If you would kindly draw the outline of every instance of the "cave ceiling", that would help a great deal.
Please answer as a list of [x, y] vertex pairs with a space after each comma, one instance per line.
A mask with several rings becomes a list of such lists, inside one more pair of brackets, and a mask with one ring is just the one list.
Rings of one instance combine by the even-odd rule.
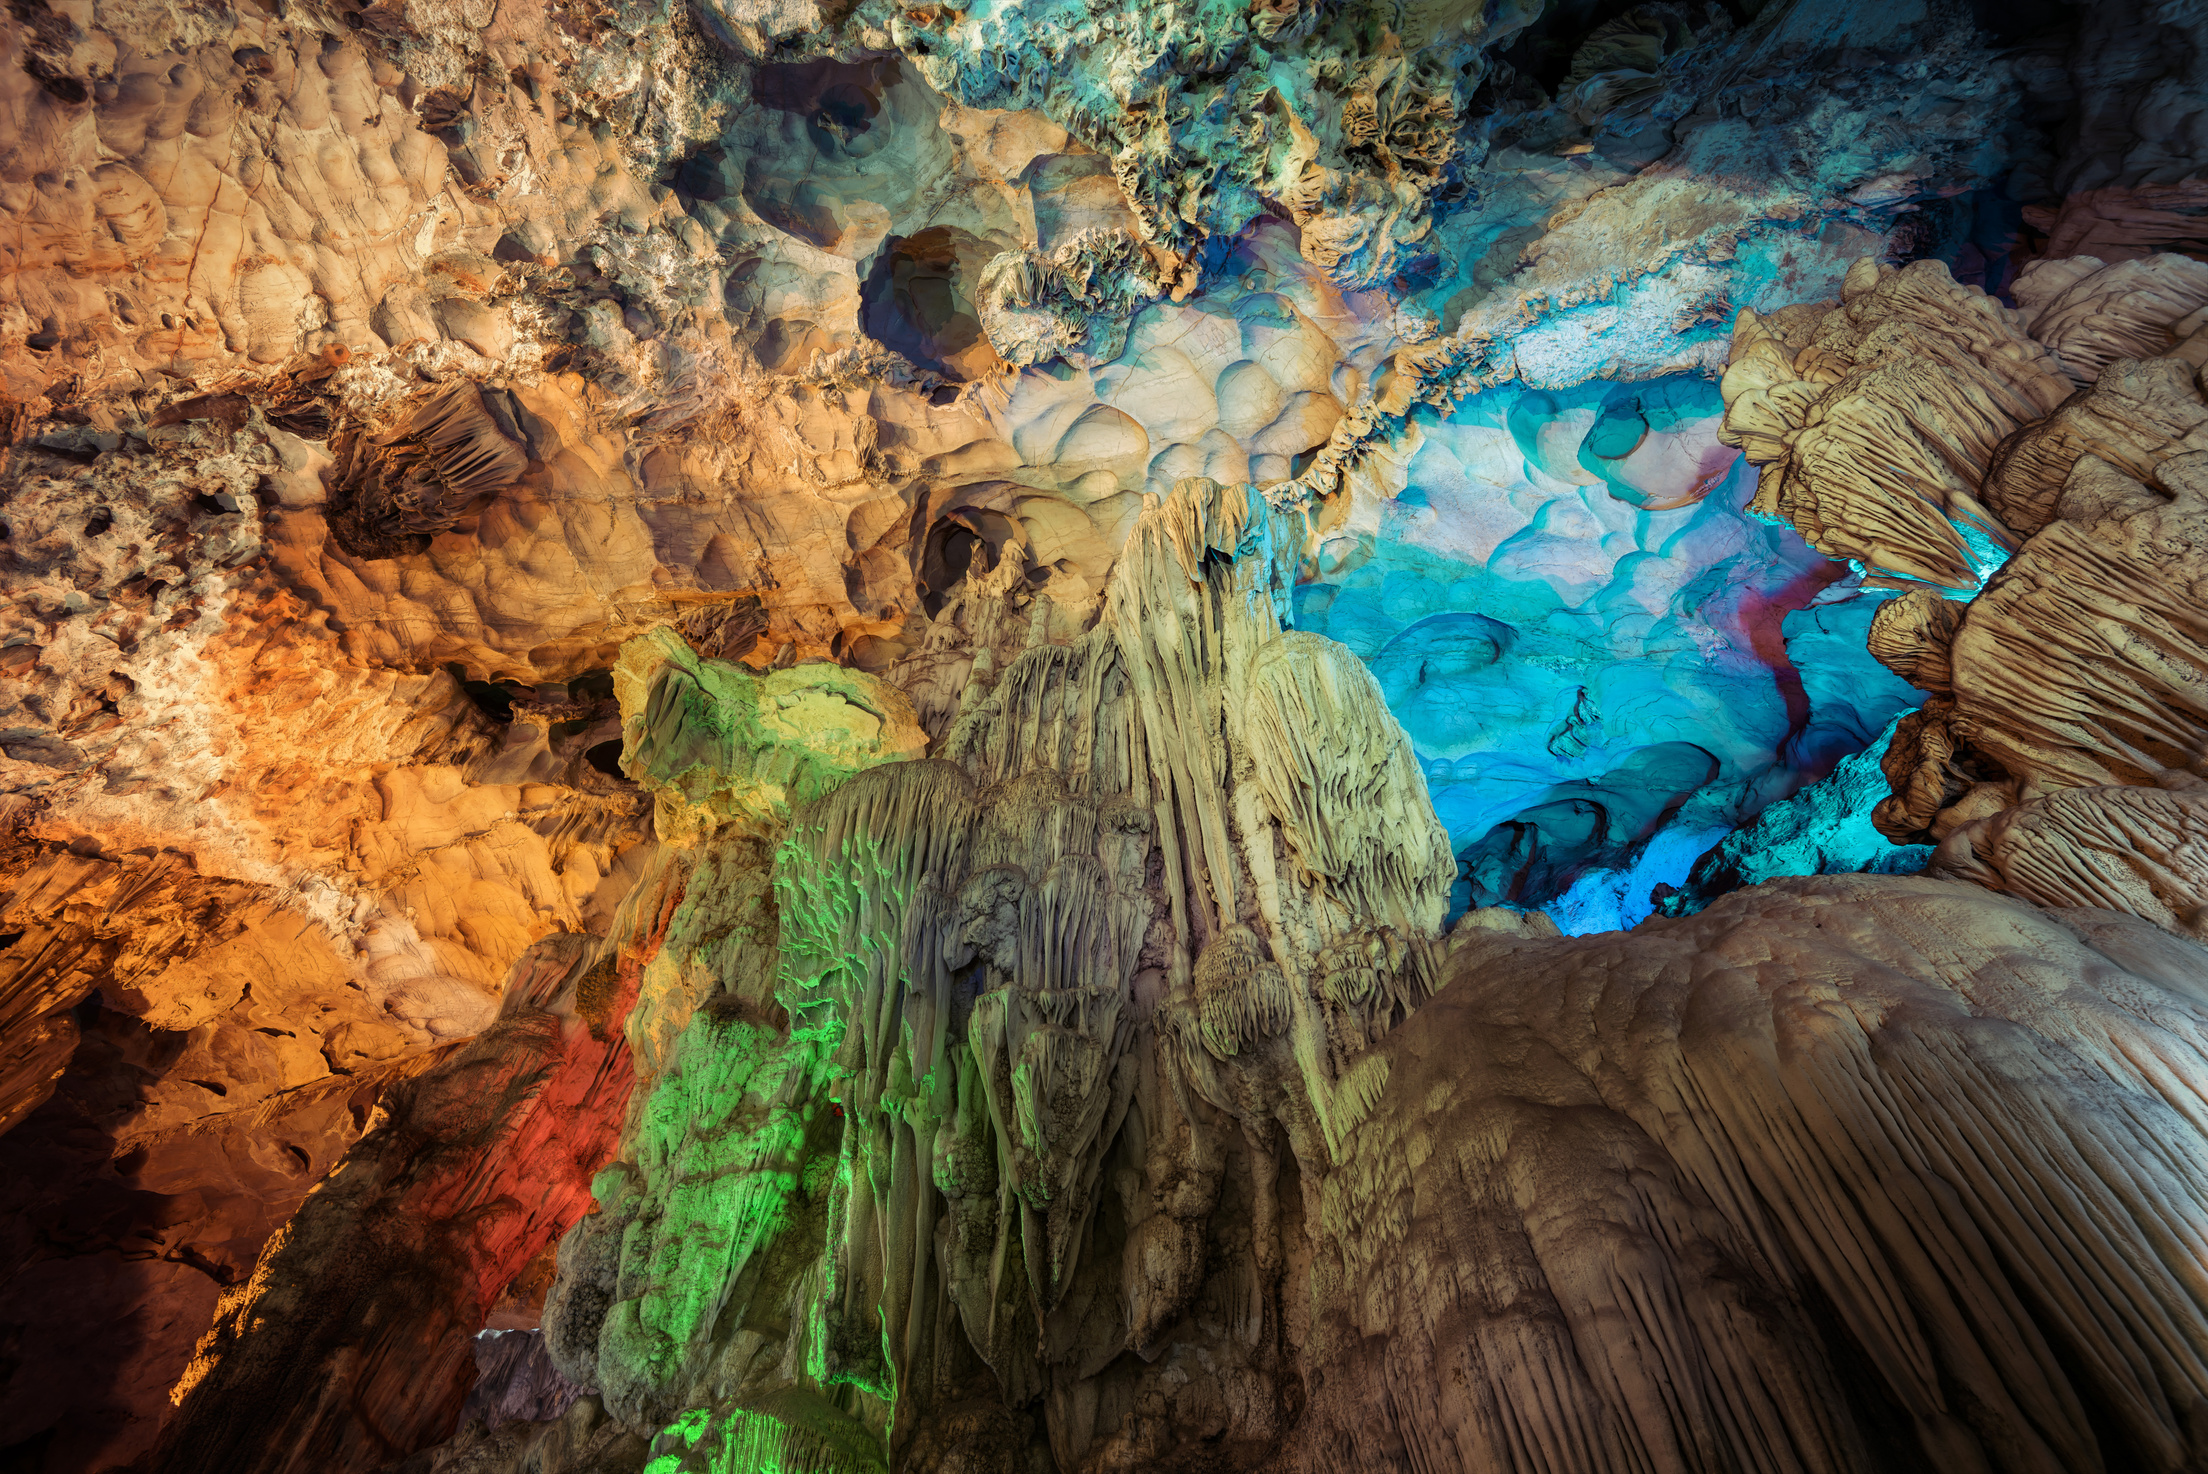
[[2208, 12], [2186, 0], [1166, 0], [17, 0], [0, 31], [0, 1176], [0, 1468], [34, 1474], [1133, 1474], [2208, 1470]]

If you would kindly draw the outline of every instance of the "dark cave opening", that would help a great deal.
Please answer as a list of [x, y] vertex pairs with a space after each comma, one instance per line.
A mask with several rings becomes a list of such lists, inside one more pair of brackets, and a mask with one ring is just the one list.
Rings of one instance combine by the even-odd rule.
[[971, 381], [999, 371], [1005, 366], [982, 329], [971, 300], [970, 287], [993, 252], [983, 241], [956, 227], [935, 226], [908, 237], [892, 237], [884, 243], [862, 287], [861, 323], [868, 334], [920, 365], [956, 382]]

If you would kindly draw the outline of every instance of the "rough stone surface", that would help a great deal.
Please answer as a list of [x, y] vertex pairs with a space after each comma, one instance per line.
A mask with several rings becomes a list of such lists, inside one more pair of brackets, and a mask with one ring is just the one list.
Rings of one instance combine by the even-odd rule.
[[1323, 1372], [1288, 1467], [1326, 1469], [1738, 1466], [1764, 1468], [2172, 1469], [2197, 1463], [2203, 1303], [2191, 1268], [2204, 1188], [2194, 1151], [2201, 1111], [2203, 953], [2146, 922], [2098, 911], [2042, 911], [1951, 880], [1855, 877], [1774, 883], [1622, 937], [1519, 943], [1474, 933], [1445, 966], [1446, 986], [1377, 1048], [1389, 1082], [1340, 1167], [1311, 1196], [1334, 1229], [1314, 1254], [1308, 1365]]
[[0, 1465], [35, 1471], [982, 1471], [1729, 1468], [2185, 1469], [2201, 1464], [2197, 1028], [2208, 871], [2208, 642], [2199, 615], [2208, 436], [2203, 20], [2198, 4], [1106, 0], [22, 1], [0, 32], [0, 1009], [0, 1383]]

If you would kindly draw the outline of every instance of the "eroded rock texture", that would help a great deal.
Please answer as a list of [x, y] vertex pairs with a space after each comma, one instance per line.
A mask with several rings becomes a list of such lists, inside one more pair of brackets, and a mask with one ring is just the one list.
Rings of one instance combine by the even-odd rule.
[[2208, 823], [2201, 497], [2208, 489], [2200, 16], [2183, 5], [1004, 0], [22, 2], [0, 35], [0, 1124], [0, 1463], [33, 1471], [911, 1471], [2188, 1469], [2203, 1466], [2199, 1058]]
[[[632, 1423], [667, 1423], [684, 1408], [773, 1395], [804, 1376], [857, 1397], [857, 1414], [902, 1441], [940, 1404], [1044, 1401], [1049, 1442], [1061, 1464], [1126, 1466], [1207, 1434], [1206, 1414], [1160, 1406], [1189, 1357], [1219, 1364], [1241, 1398], [1293, 1399], [1284, 1350], [1259, 1311], [1232, 1336], [1184, 1318], [1210, 1277], [1209, 1223], [1232, 1174], [1262, 1147], [1265, 1168], [1234, 1191], [1262, 1228], [1282, 1210], [1270, 1154], [1282, 1136], [1323, 1157], [1367, 1103], [1373, 1081], [1350, 1062], [1431, 988], [1427, 943], [1442, 917], [1452, 866], [1415, 762], [1372, 677], [1342, 646], [1280, 628], [1283, 529], [1254, 489], [1189, 479], [1139, 522], [1094, 631], [1070, 645], [1034, 644], [991, 681], [971, 684], [941, 759], [877, 768], [795, 814], [771, 866], [780, 960], [776, 970], [708, 948], [693, 963], [707, 989], [646, 1103], [638, 1149], [599, 1179], [600, 1210], [567, 1240], [549, 1308], [551, 1348], [564, 1373], [605, 1389], [608, 1411]], [[793, 1274], [826, 1298], [736, 1330], [717, 1287], [744, 1284], [761, 1311], [786, 1299]], [[725, 872], [766, 857], [741, 838], [707, 851]], [[1249, 1240], [1246, 1293], [1256, 1297], [1276, 1251]], [[1286, 1408], [1237, 1439], [1262, 1443], [1285, 1427]]]
[[[1931, 695], [1923, 710], [1903, 718], [1882, 760], [1893, 789], [1872, 818], [1893, 839], [1940, 843], [1932, 866], [2049, 905], [2098, 904], [2191, 932], [2201, 885], [2194, 816], [2202, 779], [2198, 688], [2204, 656], [2194, 594], [2199, 538], [2191, 529], [2208, 465], [2208, 402], [2198, 376], [2208, 357], [2208, 266], [2168, 253], [2109, 265], [2091, 257], [2036, 263], [2018, 278], [2014, 310], [1952, 281], [1936, 262], [1892, 272], [1860, 262], [1838, 309], [1795, 308], [1783, 327], [1744, 318], [1743, 351], [1727, 375], [1728, 433], [1765, 465], [1760, 499], [1836, 549], [1862, 550], [1906, 592], [1878, 611], [1869, 648], [1891, 669]], [[1883, 458], [1841, 459], [1842, 477], [1815, 474], [1819, 439], [1876, 434], [1895, 447]], [[1897, 420], [1881, 377], [1932, 374], [1950, 397], [1944, 416], [1920, 398]], [[1886, 356], [1837, 371], [1830, 353], [1855, 341]], [[1910, 455], [1929, 468], [1936, 439], [1943, 475], [1900, 475]]]
[[[1347, 1157], [1315, 1196], [1335, 1228], [1312, 1264], [1312, 1407], [1287, 1468], [2185, 1468], [2198, 1466], [2202, 1304], [2198, 1278], [2202, 953], [2146, 922], [2101, 911], [2042, 911], [1948, 880], [1850, 878], [1775, 883], [1626, 937], [1525, 943], [1473, 933], [1447, 963], [1448, 986], [1376, 1049], [1390, 1082]], [[1395, 1309], [1408, 1297], [1423, 1309], [1408, 1325]]]

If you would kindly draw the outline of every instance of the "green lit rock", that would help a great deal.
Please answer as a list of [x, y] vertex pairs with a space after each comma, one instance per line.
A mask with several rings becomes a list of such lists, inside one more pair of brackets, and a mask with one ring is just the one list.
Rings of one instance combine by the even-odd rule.
[[862, 672], [825, 664], [803, 665], [759, 675], [740, 665], [701, 658], [674, 631], [661, 627], [624, 644], [613, 674], [624, 731], [623, 771], [657, 796], [656, 826], [663, 842], [688, 843], [732, 823], [755, 830], [785, 819], [791, 804], [813, 799], [864, 767], [917, 756], [927, 743], [908, 699], [894, 688]]
[[880, 1474], [887, 1469], [875, 1436], [823, 1396], [802, 1387], [784, 1388], [755, 1400], [687, 1412], [660, 1435], [645, 1474]]
[[665, 856], [672, 889], [681, 896], [668, 921], [666, 940], [643, 967], [638, 1003], [630, 1012], [626, 1031], [641, 1079], [652, 1080], [665, 1066], [696, 1009], [718, 993], [760, 1018], [772, 1013], [779, 924], [771, 880], [773, 843], [741, 834], [726, 834]]
[[[595, 1185], [601, 1208], [570, 1240], [573, 1251], [608, 1263], [617, 1292], [600, 1314], [595, 1342], [588, 1349], [609, 1407], [634, 1424], [665, 1422], [699, 1388], [745, 1377], [762, 1353], [778, 1376], [786, 1342], [803, 1342], [803, 1327], [790, 1323], [788, 1306], [745, 1300], [786, 1234], [800, 1252], [815, 1252], [831, 1190], [841, 1124], [821, 1088], [830, 1063], [819, 1045], [709, 1005], [691, 1020], [631, 1124], [627, 1159], [606, 1170]], [[721, 1323], [732, 1304], [738, 1324]], [[587, 1327], [570, 1324], [568, 1341]]]
[[[1426, 961], [1453, 867], [1406, 740], [1365, 668], [1328, 640], [1283, 631], [1281, 613], [1304, 528], [1249, 487], [1189, 477], [1141, 517], [1096, 624], [1070, 644], [1036, 643], [961, 707], [938, 757], [899, 763], [851, 717], [872, 692], [847, 672], [783, 672], [818, 680], [791, 750], [764, 751], [773, 680], [698, 661], [668, 638], [632, 644], [623, 662], [631, 771], [659, 788], [665, 832], [707, 835], [682, 850], [686, 888], [645, 977], [639, 1060], [665, 1059], [630, 1119], [622, 1162], [601, 1178], [601, 1211], [570, 1236], [548, 1312], [554, 1357], [626, 1422], [661, 1427], [668, 1468], [781, 1467], [783, 1435], [742, 1411], [795, 1387], [900, 1451], [940, 1445], [941, 1467], [1020, 1471], [1040, 1449], [1018, 1409], [1097, 1394], [1144, 1441], [1196, 1436], [1218, 1401], [1277, 1410], [1290, 1405], [1280, 1320], [1263, 1289], [1282, 1272], [1279, 1225], [1292, 1199], [1235, 1116], [1319, 1169], [1377, 1085], [1354, 1061], [1432, 986]], [[1148, 1441], [1107, 1452], [1102, 1412], [1052, 1424], [1059, 1466], [1143, 1461]], [[1239, 1226], [1221, 1243], [1206, 1234], [1215, 1209]], [[1179, 1397], [1201, 1366], [1202, 1396]]]
[[[902, 695], [863, 673], [817, 664], [764, 674], [698, 656], [674, 633], [660, 629], [625, 646], [615, 676], [625, 722], [625, 770], [658, 797], [658, 831], [670, 847], [624, 923], [626, 935], [652, 937], [628, 1031], [640, 1080], [619, 1159], [593, 1183], [599, 1209], [568, 1236], [549, 1308], [553, 1357], [591, 1379], [622, 1422], [656, 1427], [738, 1389], [758, 1396], [820, 1374], [826, 1359], [814, 1330], [823, 1241], [849, 1191], [847, 1133], [833, 1091], [842, 1026], [790, 1028], [782, 932], [806, 933], [805, 913], [786, 923], [774, 880], [775, 849], [790, 807], [820, 797], [862, 769], [918, 755], [925, 741]], [[879, 1467], [847, 1462], [786, 1464], [795, 1470]], [[809, 926], [821, 936], [842, 934], [832, 918]]]

